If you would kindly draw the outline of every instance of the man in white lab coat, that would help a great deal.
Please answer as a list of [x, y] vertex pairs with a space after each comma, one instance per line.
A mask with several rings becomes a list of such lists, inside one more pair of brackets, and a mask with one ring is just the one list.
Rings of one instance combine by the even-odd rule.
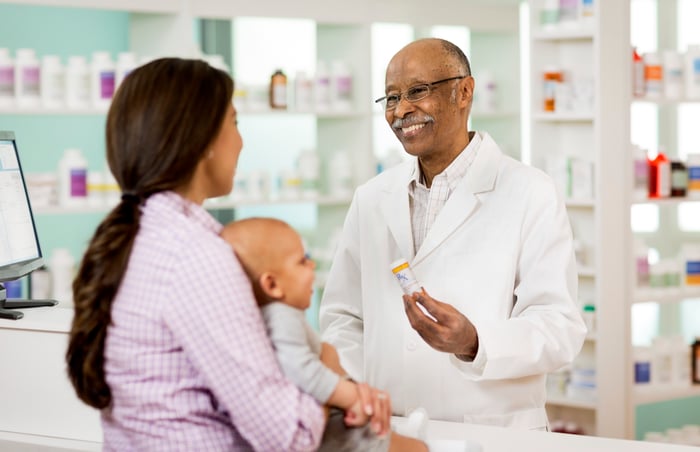
[[[416, 407], [424, 407], [432, 419], [546, 430], [545, 374], [571, 362], [580, 350], [586, 333], [577, 303], [577, 278], [570, 227], [564, 205], [548, 175], [504, 155], [488, 133], [467, 131], [474, 87], [468, 60], [459, 48], [442, 39], [417, 40], [396, 53], [386, 71], [386, 96], [376, 102], [384, 104], [386, 119], [408, 154], [416, 157], [381, 174], [356, 189], [321, 302], [320, 325], [323, 339], [337, 347], [343, 365], [353, 377], [390, 392], [395, 414], [405, 415]], [[406, 257], [425, 292], [404, 296], [389, 266], [398, 259]]]

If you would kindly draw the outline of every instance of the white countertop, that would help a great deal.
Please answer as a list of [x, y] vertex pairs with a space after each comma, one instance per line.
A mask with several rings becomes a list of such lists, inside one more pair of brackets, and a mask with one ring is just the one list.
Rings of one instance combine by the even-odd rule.
[[[8, 426], [16, 424], [17, 417], [26, 407], [27, 399], [19, 396], [11, 405], [6, 399], [0, 409], [8, 409], [5, 430], [0, 432], [0, 451], [24, 452], [73, 451], [97, 451], [101, 450], [100, 438], [98, 413], [89, 411], [77, 401], [65, 377], [62, 346], [54, 338], [54, 333], [69, 333], [73, 312], [72, 305], [57, 305], [59, 306], [24, 309], [24, 318], [17, 320], [0, 319], [0, 329], [8, 334], [29, 333], [29, 337], [44, 336], [44, 340], [36, 343], [33, 351], [25, 349], [18, 355], [13, 347], [7, 348], [7, 356], [2, 357], [13, 367], [4, 371], [5, 376], [14, 380], [3, 383], [10, 386], [18, 384], [18, 379], [41, 375], [39, 380], [28, 385], [30, 394], [41, 395], [39, 402], [44, 404], [39, 412], [30, 410], [25, 414], [28, 425], [40, 425], [37, 415], [49, 416], [46, 427], [38, 433], [43, 433], [53, 428], [54, 434], [23, 434]], [[662, 443], [655, 443], [536, 431], [523, 431], [498, 427], [436, 421], [430, 421], [427, 428], [427, 440], [446, 446], [436, 452], [456, 452], [455, 445], [459, 439], [477, 448], [462, 447], [462, 451], [476, 451], [480, 445], [484, 452], [561, 452], [595, 451], [600, 452], [699, 452], [700, 448]], [[56, 417], [48, 411], [57, 410], [65, 414], [71, 403], [75, 404], [73, 413], [86, 417], [83, 422], [91, 426], [81, 440], [76, 440], [77, 436], [66, 435], [69, 439], [56, 437], [71, 428], [72, 423], [61, 427]], [[54, 361], [53, 366], [45, 371], [31, 367], [27, 356], [38, 357], [33, 362], [45, 366]], [[24, 364], [30, 366], [19, 376], [12, 376], [13, 369]], [[395, 417], [393, 423], [400, 426], [405, 418]], [[32, 342], [22, 338], [26, 348], [31, 346]], [[47, 394], [39, 393], [48, 384], [54, 385], [46, 389]], [[51, 353], [42, 357], [41, 353]]]
[[17, 320], [0, 319], [0, 328], [7, 329], [28, 330], [69, 333], [73, 317], [73, 306], [69, 304], [64, 304], [60, 303], [56, 306], [46, 307], [22, 308], [16, 310], [23, 312], [25, 317]]
[[[498, 427], [473, 425], [430, 420], [427, 431], [428, 440], [437, 440], [435, 444], [443, 444], [445, 448], [433, 452], [457, 452], [458, 440], [465, 440], [468, 447], [460, 450], [468, 452], [475, 451], [474, 445], [480, 445], [484, 452], [657, 452], [699, 452], [697, 447], [606, 438], [536, 431], [522, 431]], [[31, 435], [26, 435], [0, 431], [0, 451], [25, 452], [101, 451], [101, 447], [99, 443]], [[403, 418], [394, 418], [394, 422], [401, 422]]]

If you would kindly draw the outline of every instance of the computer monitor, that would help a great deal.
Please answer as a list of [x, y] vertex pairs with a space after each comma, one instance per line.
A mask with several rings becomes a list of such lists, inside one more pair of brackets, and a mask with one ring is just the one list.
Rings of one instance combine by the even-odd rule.
[[57, 300], [29, 300], [7, 299], [5, 287], [2, 282], [18, 279], [29, 274], [43, 265], [43, 260], [27, 189], [20, 162], [19, 155], [14, 133], [7, 131], [0, 131], [0, 318], [20, 319], [24, 315], [14, 309], [44, 306], [51, 306], [57, 304]]

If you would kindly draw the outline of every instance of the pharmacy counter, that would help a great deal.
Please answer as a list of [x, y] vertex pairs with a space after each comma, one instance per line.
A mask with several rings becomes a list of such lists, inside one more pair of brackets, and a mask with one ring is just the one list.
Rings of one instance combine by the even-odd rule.
[[[102, 438], [98, 412], [81, 403], [75, 395], [66, 375], [64, 357], [72, 315], [72, 308], [59, 307], [24, 309], [24, 318], [16, 321], [0, 319], [0, 450], [17, 452], [80, 451], [99, 451]], [[542, 452], [578, 451], [615, 452], [698, 452], [698, 448], [692, 447], [533, 431], [521, 431], [492, 427], [436, 421], [430, 421], [427, 430], [427, 439], [436, 440], [445, 445], [444, 452], [454, 452], [455, 440], [468, 440], [470, 445], [481, 446], [483, 452], [537, 451]], [[400, 426], [403, 418], [395, 418], [394, 423]], [[467, 451], [477, 450], [470, 447]]]

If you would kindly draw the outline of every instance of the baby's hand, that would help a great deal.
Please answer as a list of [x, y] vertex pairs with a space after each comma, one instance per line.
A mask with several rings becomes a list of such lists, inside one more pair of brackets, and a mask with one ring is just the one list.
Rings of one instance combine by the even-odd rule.
[[345, 415], [344, 420], [346, 425], [352, 427], [362, 426], [368, 423], [370, 419], [370, 417], [363, 408], [361, 399], [358, 391], [358, 396], [352, 405], [345, 411]]

